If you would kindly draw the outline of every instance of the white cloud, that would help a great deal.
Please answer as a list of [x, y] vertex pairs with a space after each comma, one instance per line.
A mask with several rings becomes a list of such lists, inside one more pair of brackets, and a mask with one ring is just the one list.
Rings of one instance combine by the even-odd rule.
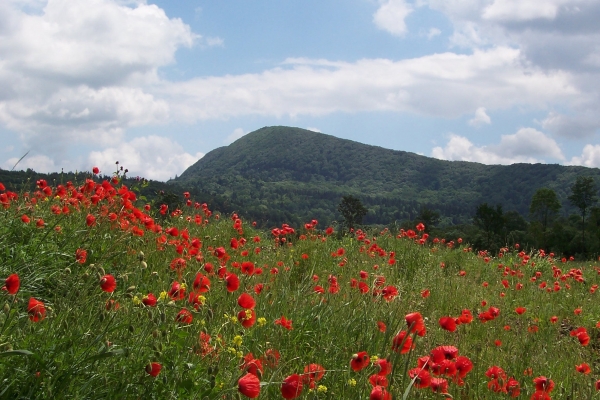
[[440, 29], [436, 28], [430, 28], [427, 34], [428, 39], [430, 39], [430, 40], [437, 36], [438, 36], [442, 33]]
[[581, 156], [577, 157], [578, 156], [573, 157], [567, 165], [577, 165], [596, 168], [600, 168], [600, 145], [587, 144], [584, 148], [582, 152]]
[[492, 109], [513, 107], [517, 105], [533, 108], [546, 108], [554, 102], [564, 102], [582, 96], [572, 84], [570, 75], [561, 71], [544, 72], [521, 63], [519, 50], [503, 47], [466, 55], [444, 53], [397, 61], [382, 59], [365, 59], [354, 62], [333, 62], [305, 59], [289, 59], [285, 65], [292, 68], [275, 68], [261, 73], [193, 79], [185, 82], [164, 83], [156, 88], [155, 95], [168, 101], [171, 113], [190, 122], [203, 119], [222, 118], [254, 114], [275, 116], [324, 115], [339, 111], [346, 112], [386, 110], [449, 117], [455, 117], [471, 112], [482, 104]]
[[203, 153], [190, 154], [184, 151], [182, 146], [168, 138], [151, 135], [153, 136], [134, 138], [130, 142], [122, 143], [115, 147], [107, 148], [101, 151], [94, 151], [89, 154], [88, 161], [89, 169], [93, 166], [98, 166], [101, 171], [111, 171], [117, 160], [121, 165], [129, 170], [128, 175], [163, 181], [173, 178], [203, 157]]
[[161, 8], [142, 1], [79, 0], [74, 2], [67, 0], [35, 1], [14, 1], [0, 3], [0, 106], [0, 123], [19, 134], [26, 148], [45, 150], [54, 160], [64, 157], [66, 147], [73, 143], [106, 144], [120, 140], [126, 128], [165, 121], [169, 115], [169, 105], [146, 90], [149, 85], [158, 81], [157, 68], [174, 62], [176, 50], [182, 46], [191, 46], [201, 38], [179, 19], [169, 19]]
[[5, 161], [2, 165], [2, 169], [9, 170], [13, 170], [13, 166], [16, 171], [26, 170], [29, 168], [38, 172], [44, 173], [61, 171], [61, 166], [56, 164], [53, 159], [47, 156], [38, 154], [37, 155], [25, 156], [19, 163], [19, 157], [11, 158]]
[[555, 112], [550, 112], [546, 118], [541, 122], [541, 126], [545, 129], [559, 136], [567, 138], [578, 139], [593, 136], [600, 128], [600, 117], [595, 110], [588, 109], [580, 111], [576, 117], [562, 114]]
[[558, 7], [560, 2], [545, 1], [533, 0], [493, 0], [495, 1], [484, 9], [482, 15], [483, 19], [498, 20], [508, 20], [517, 21], [530, 20], [539, 18], [548, 19], [553, 19], [557, 16]]
[[413, 10], [404, 0], [387, 0], [380, 2], [380, 6], [373, 16], [373, 20], [377, 27], [390, 33], [397, 36], [402, 36], [406, 34], [407, 30], [405, 19]]
[[453, 134], [445, 147], [435, 147], [432, 151], [432, 157], [445, 160], [468, 161], [490, 164], [536, 163], [545, 161], [541, 157], [561, 160], [565, 159], [557, 143], [543, 133], [532, 128], [523, 128], [511, 135], [503, 135], [499, 144], [478, 147], [466, 138]]
[[317, 128], [311, 127], [307, 127], [306, 129], [314, 132], [321, 133], [322, 131]]
[[473, 118], [468, 121], [469, 125], [476, 127], [479, 127], [485, 124], [491, 124], [491, 120], [489, 116], [487, 115], [485, 107], [480, 107], [476, 110], [475, 114], [474, 118]]
[[206, 39], [206, 43], [207, 45], [212, 47], [213, 46], [221, 47], [224, 45], [224, 41], [222, 38], [216, 37], [207, 37]]
[[224, 141], [224, 143], [228, 145], [234, 142], [242, 137], [248, 133], [250, 133], [246, 131], [246, 132], [241, 128], [236, 128], [231, 134], [227, 136], [227, 137]]

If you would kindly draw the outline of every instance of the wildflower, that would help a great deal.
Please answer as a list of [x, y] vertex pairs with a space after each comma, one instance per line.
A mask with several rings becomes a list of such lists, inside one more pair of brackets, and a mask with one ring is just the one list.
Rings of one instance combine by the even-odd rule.
[[551, 393], [554, 388], [554, 382], [550, 379], [549, 379], [544, 376], [541, 376], [534, 378], [533, 381], [536, 391], [542, 391], [540, 392]]
[[421, 314], [417, 312], [413, 312], [415, 313], [410, 313], [405, 316], [405, 319], [410, 330], [410, 333], [415, 333], [421, 337], [425, 336], [426, 332], [426, 328], [425, 327], [423, 318]]
[[446, 379], [440, 378], [431, 378], [430, 386], [433, 392], [436, 393], [447, 393], [448, 389], [448, 382]]
[[171, 289], [169, 290], [168, 295], [171, 299], [175, 301], [184, 299], [185, 297], [185, 287], [182, 286], [179, 282], [175, 281], [171, 284]]
[[194, 291], [200, 293], [204, 293], [210, 290], [210, 280], [205, 276], [200, 273], [197, 273], [195, 279], [193, 283], [193, 287]]
[[239, 312], [237, 316], [238, 321], [241, 323], [244, 328], [249, 328], [253, 326], [255, 324], [256, 320], [256, 314], [254, 310], [250, 309], [246, 309]]
[[113, 293], [116, 288], [117, 284], [115, 279], [113, 275], [108, 274], [103, 276], [100, 280], [100, 285], [102, 290], [106, 292]]
[[16, 274], [10, 274], [5, 280], [5, 286], [2, 287], [2, 290], [6, 290], [9, 294], [13, 295], [17, 293], [20, 287], [20, 280], [18, 275]]
[[374, 386], [370, 394], [369, 400], [391, 400], [391, 395], [384, 387], [380, 386]]
[[233, 339], [232, 342], [234, 345], [238, 347], [242, 345], [243, 341], [243, 339], [240, 335], [236, 335]]
[[[349, 379], [347, 383], [349, 383], [347, 384], [353, 387], [356, 386], [357, 382], [354, 378], [350, 378], [352, 379]], [[600, 390], [599, 388], [598, 390]]]
[[526, 308], [524, 307], [517, 307], [515, 310], [515, 312], [519, 315], [521, 315], [526, 312]]
[[148, 293], [147, 295], [143, 297], [141, 301], [145, 306], [154, 307], [156, 306], [157, 302], [156, 296], [151, 293]]
[[350, 364], [351, 368], [356, 372], [357, 372], [365, 368], [369, 365], [370, 358], [367, 352], [363, 351], [360, 352], [353, 355]]
[[96, 175], [100, 173], [100, 171], [98, 167], [96, 166], [95, 165], [92, 169], [92, 173]]
[[589, 344], [590, 338], [588, 334], [586, 329], [584, 327], [580, 327], [576, 329], [571, 331], [570, 334], [572, 336], [577, 337], [581, 345], [586, 346]]
[[386, 287], [382, 289], [382, 295], [387, 302], [391, 301], [398, 295], [398, 291], [396, 287], [394, 286], [386, 286]]
[[588, 374], [592, 371], [591, 370], [590, 366], [586, 363], [582, 363], [582, 364], [576, 366], [576, 371], [581, 373], [584, 374]]
[[230, 292], [234, 292], [239, 289], [240, 282], [238, 276], [233, 273], [226, 273], [225, 275], [226, 287], [227, 291]]
[[275, 324], [278, 325], [280, 325], [288, 330], [292, 330], [292, 320], [288, 320], [285, 316], [283, 316], [279, 319], [275, 320]]
[[322, 379], [325, 373], [325, 368], [318, 364], [313, 363], [304, 367], [304, 372], [302, 376], [303, 383], [307, 385], [312, 389], [315, 385], [315, 383]]
[[379, 321], [377, 322], [378, 330], [381, 332], [386, 332], [386, 330], [387, 328], [385, 323], [381, 321]]
[[443, 317], [439, 319], [439, 324], [442, 328], [443, 329], [448, 331], [453, 332], [456, 330], [456, 326], [455, 319], [451, 317]]
[[26, 215], [25, 214], [21, 216], [21, 221], [26, 224], [29, 224], [30, 222], [30, 218]]
[[187, 264], [186, 262], [187, 261], [182, 258], [176, 258], [171, 261], [170, 265], [170, 269], [173, 270], [178, 271], [176, 272], [180, 273], [185, 269]]
[[400, 331], [393, 339], [392, 350], [398, 353], [403, 354], [408, 353], [412, 347], [412, 338], [408, 335], [406, 331]]
[[425, 290], [421, 291], [421, 295], [424, 299], [425, 298], [429, 297], [430, 293], [430, 290], [428, 289], [423, 289]]
[[283, 398], [288, 399], [292, 399], [296, 398], [300, 396], [302, 392], [303, 386], [301, 378], [298, 374], [294, 374], [285, 378], [283, 382], [282, 381], [281, 392]]
[[243, 358], [243, 362], [239, 369], [255, 375], [259, 378], [262, 374], [263, 370], [262, 361], [259, 359], [255, 359], [252, 353], [247, 353]]
[[257, 322], [259, 326], [264, 326], [267, 322], [266, 318], [262, 317], [261, 317], [257, 319]]
[[326, 386], [322, 385], [318, 385], [317, 389], [317, 393], [327, 393], [327, 389], [328, 390]]
[[240, 307], [247, 309], [252, 309], [255, 307], [256, 303], [252, 296], [246, 293], [242, 293], [239, 297], [237, 302]]
[[157, 377], [160, 372], [162, 368], [161, 364], [157, 362], [154, 362], [147, 364], [145, 368], [146, 373], [153, 377]]
[[191, 324], [193, 320], [193, 316], [192, 313], [185, 308], [183, 308], [183, 309], [179, 311], [176, 317], [176, 322], [183, 324]]
[[238, 391], [243, 395], [249, 398], [255, 398], [259, 396], [260, 392], [260, 381], [256, 374], [248, 373], [242, 377], [238, 381]]
[[87, 256], [87, 251], [83, 249], [79, 249], [79, 247], [76, 251], [75, 256], [76, 261], [81, 264], [83, 264], [86, 262]]
[[96, 219], [93, 215], [89, 214], [86, 217], [86, 225], [89, 227], [94, 226], [96, 223]]
[[34, 298], [29, 299], [28, 307], [27, 312], [28, 310], [29, 319], [34, 322], [40, 321], [44, 319], [46, 315], [46, 309], [44, 303]]

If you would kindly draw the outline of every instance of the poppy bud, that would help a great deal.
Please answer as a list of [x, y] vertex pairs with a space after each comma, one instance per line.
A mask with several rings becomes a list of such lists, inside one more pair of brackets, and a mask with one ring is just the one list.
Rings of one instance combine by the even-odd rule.
[[156, 329], [152, 331], [152, 334], [153, 338], [158, 338], [160, 334], [158, 330], [157, 331]]
[[147, 268], [147, 263], [145, 261], [141, 261], [140, 263], [140, 267], [144, 269]]
[[144, 253], [141, 250], [138, 255], [139, 262], [140, 261], [144, 261], [145, 257]]
[[136, 288], [136, 286], [131, 286], [127, 288], [126, 291], [128, 293], [133, 292]]
[[7, 314], [10, 312], [10, 307], [8, 303], [5, 303], [3, 309], [4, 313]]
[[64, 269], [64, 271], [66, 274], [70, 274], [72, 272], [70, 268], [69, 269], [68, 267]]
[[163, 323], [166, 322], [166, 314], [163, 312], [161, 312], [160, 316], [161, 320]]

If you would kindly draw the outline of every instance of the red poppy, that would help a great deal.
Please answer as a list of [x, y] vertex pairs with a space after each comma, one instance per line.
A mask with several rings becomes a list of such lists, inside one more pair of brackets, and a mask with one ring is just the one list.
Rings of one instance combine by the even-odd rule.
[[237, 302], [240, 307], [247, 309], [252, 309], [255, 307], [256, 303], [252, 296], [247, 293], [242, 293], [239, 297]]
[[443, 329], [448, 331], [453, 332], [456, 330], [456, 323], [454, 318], [452, 317], [441, 317], [439, 320], [439, 324], [442, 328]]
[[521, 315], [526, 312], [526, 308], [524, 307], [517, 307], [515, 310], [515, 312], [520, 315]]
[[278, 325], [280, 325], [288, 330], [292, 330], [292, 320], [288, 320], [285, 316], [283, 316], [279, 319], [275, 320], [275, 324]]
[[93, 215], [89, 214], [88, 214], [86, 218], [86, 225], [89, 227], [94, 226], [96, 223], [96, 219]]
[[20, 280], [18, 275], [16, 274], [10, 274], [5, 280], [5, 285], [2, 289], [7, 291], [9, 294], [13, 295], [17, 293], [20, 287]]
[[576, 371], [581, 373], [584, 374], [588, 374], [592, 371], [591, 370], [590, 366], [586, 363], [582, 363], [582, 364], [576, 366]]
[[227, 291], [230, 292], [234, 292], [239, 289], [240, 283], [239, 279], [237, 275], [233, 273], [226, 273], [225, 275], [226, 287]]
[[533, 382], [536, 389], [536, 391], [542, 391], [548, 393], [552, 392], [554, 388], [554, 383], [551, 379], [547, 378], [544, 376], [540, 376], [533, 379]]
[[106, 292], [113, 293], [116, 288], [117, 285], [114, 276], [110, 274], [108, 274], [103, 276], [100, 280], [100, 285], [102, 290]]
[[590, 338], [585, 327], [580, 327], [576, 329], [571, 331], [570, 334], [572, 336], [576, 336], [579, 341], [581, 345], [586, 346], [589, 344]]
[[386, 287], [382, 289], [382, 295], [387, 302], [391, 301], [397, 296], [399, 292], [395, 286], [386, 286]]
[[263, 370], [262, 361], [259, 359], [255, 359], [252, 353], [249, 353], [244, 356], [242, 366], [241, 364], [240, 369], [247, 372], [255, 375], [259, 378], [262, 374]]
[[175, 281], [172, 284], [171, 288], [168, 293], [169, 297], [174, 301], [181, 300], [185, 298], [186, 292], [185, 288], [182, 288], [179, 282]]
[[147, 295], [142, 298], [142, 303], [147, 306], [151, 307], [155, 307], [157, 303], [157, 300], [154, 294], [150, 293], [147, 294]]
[[243, 327], [248, 328], [252, 327], [255, 324], [256, 320], [256, 314], [254, 310], [250, 309], [246, 310], [243, 310], [238, 313], [237, 317], [238, 321], [242, 324]]
[[313, 363], [304, 367], [304, 372], [302, 376], [303, 382], [304, 384], [309, 385], [310, 389], [314, 387], [315, 383], [322, 379], [325, 373], [325, 368], [318, 364]]
[[195, 279], [193, 283], [193, 288], [195, 292], [200, 293], [204, 293], [210, 290], [210, 280], [205, 276], [200, 273], [197, 273]]
[[377, 324], [378, 328], [380, 332], [386, 332], [386, 330], [387, 328], [385, 323], [381, 321], [378, 321]]
[[442, 378], [431, 378], [430, 386], [433, 392], [436, 393], [447, 393], [448, 391], [448, 383], [446, 379]]
[[430, 290], [428, 289], [423, 289], [425, 290], [421, 291], [421, 295], [424, 299], [425, 298], [429, 297], [430, 293]]
[[370, 359], [370, 358], [367, 352], [363, 351], [362, 351], [353, 355], [350, 364], [351, 368], [356, 372], [357, 372], [365, 368], [369, 365]]
[[34, 322], [40, 321], [44, 319], [46, 315], [46, 311], [44, 303], [40, 301], [33, 298], [29, 299], [28, 307], [27, 312], [28, 310], [29, 319]]
[[414, 368], [410, 370], [409, 369], [408, 374], [411, 380], [415, 379], [414, 380], [414, 386], [418, 388], [426, 388], [430, 385], [431, 377], [429, 373], [426, 369], [420, 368]]
[[425, 336], [426, 332], [426, 327], [425, 327], [423, 318], [421, 314], [417, 312], [413, 312], [415, 313], [410, 313], [405, 316], [405, 319], [410, 330], [410, 333], [416, 333], [421, 337]]
[[30, 218], [26, 215], [25, 214], [21, 216], [21, 221], [26, 224], [29, 224], [30, 222]]
[[393, 338], [392, 345], [392, 350], [398, 353], [403, 354], [408, 353], [411, 349], [413, 344], [412, 339], [409, 334], [405, 331], [401, 331]]
[[251, 276], [255, 271], [255, 265], [254, 263], [249, 261], [244, 261], [246, 262], [242, 262], [241, 267], [241, 272], [246, 275]]
[[176, 317], [176, 322], [183, 324], [191, 324], [193, 320], [193, 316], [191, 312], [185, 308], [183, 308], [183, 309], [179, 311]]
[[75, 258], [78, 263], [83, 264], [86, 262], [87, 256], [87, 251], [83, 249], [77, 249], [75, 254]]
[[171, 261], [170, 265], [170, 269], [173, 270], [177, 271], [179, 273], [185, 269], [187, 264], [185, 259], [181, 258], [176, 258]]
[[283, 382], [282, 381], [281, 392], [282, 396], [286, 399], [292, 399], [296, 398], [300, 396], [302, 392], [303, 386], [301, 377], [297, 374], [293, 374], [285, 378]]
[[391, 394], [382, 386], [374, 386], [370, 394], [369, 400], [391, 400]]
[[465, 378], [468, 373], [472, 370], [473, 366], [473, 364], [469, 358], [464, 356], [458, 356], [455, 361], [455, 363], [457, 374], [459, 378]]
[[157, 362], [152, 362], [148, 364], [147, 364], [145, 368], [146, 373], [153, 377], [157, 377], [160, 372], [162, 368], [161, 364]]
[[260, 392], [260, 382], [259, 378], [255, 375], [251, 373], [248, 373], [242, 377], [238, 381], [238, 391], [243, 395], [249, 398], [255, 398], [259, 396]]

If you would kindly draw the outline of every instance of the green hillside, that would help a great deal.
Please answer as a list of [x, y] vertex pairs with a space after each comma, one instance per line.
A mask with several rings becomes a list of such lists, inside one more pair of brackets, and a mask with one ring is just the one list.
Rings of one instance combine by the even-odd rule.
[[350, 194], [360, 198], [369, 211], [364, 220], [366, 224], [388, 224], [398, 221], [414, 219], [422, 206], [439, 211], [444, 225], [469, 223], [478, 204], [485, 203], [503, 205], [505, 211], [516, 211], [526, 217], [532, 196], [539, 187], [548, 187], [554, 189], [563, 205], [562, 214], [566, 215], [573, 211], [567, 200], [571, 186], [578, 175], [594, 176], [600, 183], [600, 169], [542, 164], [486, 165], [469, 162], [444, 161], [402, 151], [396, 151], [364, 144], [298, 128], [277, 126], [263, 128], [248, 134], [230, 145], [210, 152], [173, 181], [184, 187], [193, 187], [208, 193], [224, 195], [239, 212], [266, 225], [274, 225], [284, 222], [298, 223], [315, 218], [326, 224], [341, 219], [336, 209], [342, 196]]

